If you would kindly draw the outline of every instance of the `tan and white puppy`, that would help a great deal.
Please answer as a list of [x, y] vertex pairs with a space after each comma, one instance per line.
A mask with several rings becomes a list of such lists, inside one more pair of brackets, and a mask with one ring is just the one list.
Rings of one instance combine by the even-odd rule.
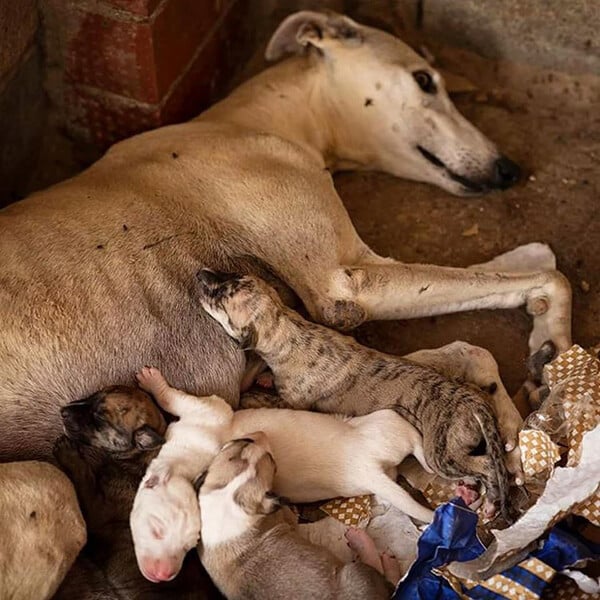
[[200, 519], [196, 494], [192, 482], [197, 473], [206, 469], [223, 444], [228, 439], [233, 411], [225, 401], [215, 396], [198, 398], [181, 393], [173, 393], [158, 370], [146, 367], [136, 375], [141, 387], [152, 394], [160, 406], [169, 413], [178, 416], [179, 420], [169, 425], [165, 435], [166, 442], [150, 465], [138, 489], [130, 517], [130, 524], [137, 562], [141, 573], [152, 582], [169, 581], [175, 577], [179, 571], [186, 553], [197, 544], [200, 530]]
[[302, 597], [324, 600], [351, 599], [381, 599], [390, 597], [392, 589], [382, 576], [370, 567], [362, 563], [344, 564], [326, 549], [312, 544], [299, 536], [296, 531], [293, 517], [288, 509], [282, 509], [272, 493], [276, 464], [270, 452], [267, 438], [261, 431], [246, 438], [232, 441], [225, 445], [208, 469], [199, 496], [202, 519], [202, 540], [198, 548], [202, 563], [221, 592], [230, 600], [287, 600], [298, 596], [300, 589]]
[[433, 512], [418, 502], [387, 474], [395, 474], [395, 467], [412, 453], [427, 471], [432, 472], [424, 459], [422, 437], [414, 427], [392, 410], [383, 410], [359, 417], [346, 417], [299, 410], [264, 408], [237, 411], [234, 415], [232, 437], [242, 437], [253, 431], [261, 430], [267, 435], [273, 455], [278, 466], [273, 488], [276, 493], [295, 502], [310, 502], [336, 497], [350, 497], [363, 494], [375, 494], [417, 520], [427, 522], [432, 520]]

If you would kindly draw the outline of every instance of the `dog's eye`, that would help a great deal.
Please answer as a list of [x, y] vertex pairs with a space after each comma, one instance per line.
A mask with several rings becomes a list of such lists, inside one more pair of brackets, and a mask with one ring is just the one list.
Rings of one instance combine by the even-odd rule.
[[437, 88], [433, 79], [430, 73], [424, 70], [421, 70], [413, 72], [413, 77], [421, 89], [424, 93], [433, 94], [437, 92]]

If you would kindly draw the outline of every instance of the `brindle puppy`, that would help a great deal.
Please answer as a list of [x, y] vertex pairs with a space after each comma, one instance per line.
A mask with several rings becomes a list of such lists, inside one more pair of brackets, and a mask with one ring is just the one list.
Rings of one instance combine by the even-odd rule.
[[70, 403], [61, 410], [66, 434], [55, 443], [54, 457], [74, 483], [88, 528], [88, 542], [57, 593], [56, 600], [79, 600], [83, 598], [136, 599], [170, 598], [174, 599], [217, 598], [218, 593], [196, 557], [190, 555], [176, 580], [162, 584], [152, 584], [140, 574], [136, 561], [129, 526], [129, 516], [137, 488], [149, 462], [155, 457], [162, 443], [166, 427], [165, 419], [151, 397], [140, 389], [113, 385], [86, 399]]
[[361, 346], [352, 338], [305, 320], [295, 312], [285, 307], [273, 289], [257, 277], [217, 274], [205, 269], [198, 274], [202, 305], [243, 348], [252, 349], [262, 357], [273, 372], [275, 386], [283, 402], [290, 407], [351, 415], [363, 415], [383, 408], [394, 408], [422, 433], [426, 460], [437, 473], [452, 480], [474, 477], [483, 481], [487, 489], [487, 512], [493, 514], [495, 502], [499, 501], [503, 514], [509, 514], [508, 481], [503, 448], [494, 415], [482, 391], [475, 387], [447, 379], [431, 368]]

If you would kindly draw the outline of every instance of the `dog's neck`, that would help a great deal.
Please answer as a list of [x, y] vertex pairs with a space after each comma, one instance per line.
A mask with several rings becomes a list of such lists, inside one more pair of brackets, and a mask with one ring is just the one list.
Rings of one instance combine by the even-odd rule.
[[257, 75], [239, 87], [229, 96], [200, 115], [199, 119], [232, 123], [254, 130], [273, 134], [302, 146], [316, 160], [322, 165], [334, 169], [339, 166], [340, 157], [337, 151], [334, 133], [334, 114], [326, 97], [323, 68], [302, 57], [295, 57], [283, 61]]

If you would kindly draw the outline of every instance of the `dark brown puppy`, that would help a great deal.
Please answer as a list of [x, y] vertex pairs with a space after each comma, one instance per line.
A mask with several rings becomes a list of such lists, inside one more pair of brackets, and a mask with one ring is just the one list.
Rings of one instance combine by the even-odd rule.
[[139, 571], [135, 557], [129, 526], [129, 515], [138, 486], [147, 466], [162, 445], [166, 424], [164, 417], [150, 396], [140, 389], [113, 385], [85, 399], [73, 402], [61, 409], [66, 435], [58, 439], [54, 448], [54, 457], [74, 483], [84, 517], [88, 526], [88, 542], [57, 593], [57, 600], [79, 600], [83, 598], [123, 599], [182, 598], [217, 598], [219, 595], [197, 558], [192, 555], [186, 560], [179, 576], [173, 581], [162, 584], [154, 584], [146, 580]]
[[138, 388], [123, 386], [111, 386], [100, 391], [87, 398], [71, 402], [60, 409], [66, 436], [72, 440], [94, 447], [104, 449], [121, 458], [138, 455], [142, 452], [156, 449], [165, 441], [162, 437], [166, 429], [165, 419], [150, 395]]

